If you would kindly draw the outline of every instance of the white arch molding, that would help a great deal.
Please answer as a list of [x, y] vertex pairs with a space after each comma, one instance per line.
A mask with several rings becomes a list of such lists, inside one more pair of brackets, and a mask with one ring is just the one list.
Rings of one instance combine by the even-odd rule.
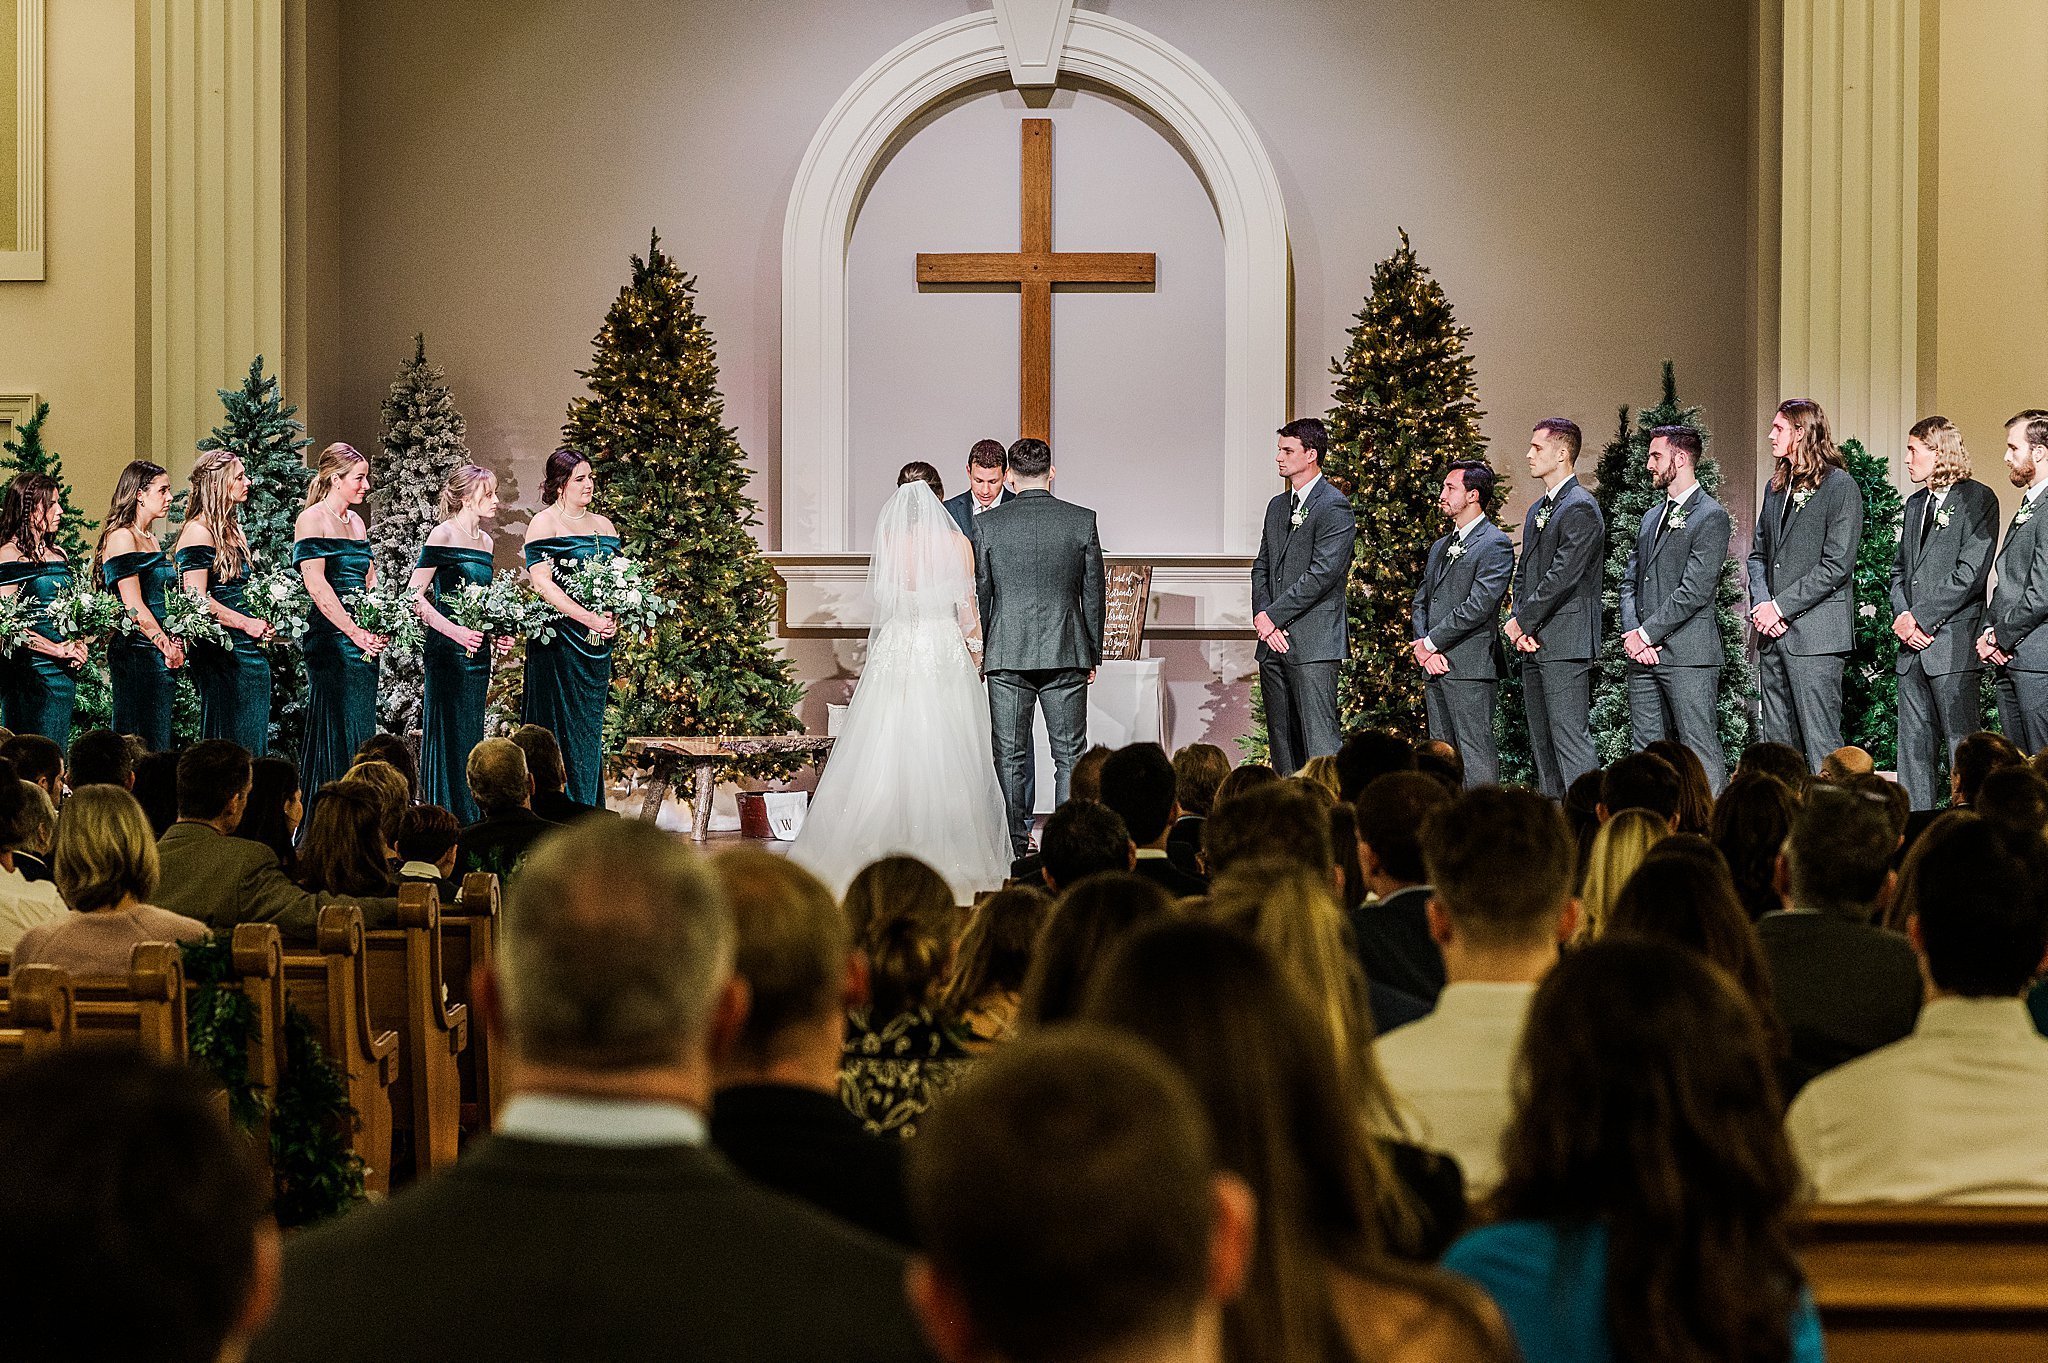
[[[851, 549], [849, 321], [846, 260], [860, 197], [898, 131], [925, 110], [970, 84], [1010, 70], [994, 11], [963, 16], [924, 31], [882, 58], [848, 89], [824, 120], [799, 166], [785, 221], [782, 286], [782, 551], [799, 554], [837, 554]], [[1058, 67], [1130, 98], [1169, 126], [1193, 158], [1218, 214], [1223, 236], [1224, 353], [1222, 520], [1226, 553], [1249, 554], [1255, 549], [1272, 469], [1273, 430], [1287, 419], [1289, 407], [1289, 264], [1284, 202], [1277, 176], [1250, 119], [1224, 89], [1195, 61], [1150, 33], [1106, 15], [1075, 9]]]

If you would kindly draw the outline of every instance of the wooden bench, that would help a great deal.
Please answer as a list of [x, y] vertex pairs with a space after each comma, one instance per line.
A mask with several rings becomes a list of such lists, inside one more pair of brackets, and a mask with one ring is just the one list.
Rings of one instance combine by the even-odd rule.
[[311, 1023], [326, 1057], [343, 1079], [349, 1105], [355, 1112], [350, 1145], [363, 1162], [366, 1187], [375, 1193], [389, 1192], [393, 1147], [393, 1109], [391, 1092], [400, 1072], [398, 1032], [374, 1026], [371, 1020], [368, 957], [361, 910], [354, 905], [335, 903], [324, 906], [319, 917], [316, 952], [287, 952], [282, 962], [287, 995]]
[[0, 1069], [8, 1068], [71, 1043], [74, 1032], [72, 984], [67, 974], [56, 966], [28, 965], [11, 972], [8, 979], [9, 989], [4, 1010], [0, 1010]]
[[718, 769], [742, 759], [767, 755], [798, 755], [817, 765], [823, 764], [836, 740], [830, 737], [802, 735], [727, 735], [700, 737], [635, 736], [626, 738], [623, 749], [628, 757], [651, 769], [640, 815], [643, 820], [654, 821], [669, 790], [679, 773], [686, 768], [690, 772], [694, 819], [692, 840], [706, 842], [714, 790]]
[[170, 1063], [183, 1064], [190, 1058], [182, 952], [174, 942], [144, 942], [134, 946], [127, 978], [76, 978], [73, 982], [74, 1032], [79, 1043], [115, 1040], [134, 1043], [147, 1054]]
[[1822, 1320], [1829, 1363], [2034, 1363], [2048, 1357], [2048, 1207], [2008, 1207], [1861, 1205], [1811, 1207], [1802, 1221], [1800, 1257]]
[[395, 1168], [393, 1173], [423, 1176], [453, 1163], [459, 1151], [461, 1084], [458, 1059], [470, 1040], [467, 1005], [448, 1002], [443, 961], [440, 905], [436, 886], [413, 882], [399, 887], [397, 927], [366, 932], [370, 1016], [372, 1027], [397, 1033], [400, 1061], [399, 1074], [390, 1091], [394, 1131], [410, 1135], [412, 1154], [409, 1168]]
[[251, 1134], [267, 1160], [270, 1147], [269, 1113], [275, 1105], [285, 1062], [285, 987], [282, 944], [277, 926], [267, 923], [238, 923], [231, 933], [232, 987], [245, 996], [252, 1006], [247, 1043], [248, 1077], [263, 1111]]
[[492, 969], [496, 963], [501, 915], [500, 882], [494, 873], [474, 872], [465, 877], [454, 910], [441, 916], [442, 962], [449, 1001], [470, 1010], [469, 1043], [458, 1058], [461, 1099], [461, 1130], [466, 1137], [490, 1131], [505, 1097], [503, 1065], [494, 1066], [489, 1035], [474, 1011], [474, 982], [479, 972]]

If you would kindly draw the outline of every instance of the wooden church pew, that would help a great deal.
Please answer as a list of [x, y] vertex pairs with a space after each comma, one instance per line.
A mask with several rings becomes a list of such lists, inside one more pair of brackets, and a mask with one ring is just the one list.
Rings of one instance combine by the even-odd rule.
[[400, 1072], [399, 1037], [395, 1030], [375, 1027], [371, 1020], [368, 957], [361, 910], [352, 904], [328, 904], [319, 915], [316, 952], [285, 952], [281, 963], [288, 997], [312, 1023], [326, 1057], [342, 1077], [349, 1103], [356, 1115], [350, 1145], [364, 1163], [365, 1185], [374, 1193], [388, 1192], [393, 1152], [392, 1088]]
[[232, 930], [231, 945], [233, 972], [232, 986], [249, 999], [252, 1009], [247, 1048], [250, 1081], [263, 1105], [263, 1114], [252, 1133], [260, 1151], [269, 1152], [269, 1112], [275, 1103], [284, 1064], [285, 1049], [284, 1026], [286, 1000], [281, 937], [275, 924], [242, 922]]
[[1989, 1207], [1862, 1205], [1811, 1207], [1804, 1217], [1800, 1257], [1821, 1316], [1829, 1363], [2032, 1363], [2048, 1357], [2048, 1207]]
[[62, 969], [46, 965], [30, 965], [11, 972], [5, 1009], [0, 1009], [0, 1069], [8, 1068], [72, 1042], [74, 1023], [71, 979]]
[[461, 1083], [461, 1131], [467, 1136], [490, 1131], [504, 1096], [502, 1066], [493, 1067], [489, 1037], [474, 1011], [472, 990], [475, 971], [494, 966], [501, 918], [500, 883], [495, 873], [475, 872], [465, 877], [454, 909], [441, 917], [442, 965], [448, 1000], [470, 1010], [469, 1043], [457, 1059]]
[[399, 1037], [400, 1072], [391, 1092], [394, 1130], [411, 1136], [411, 1173], [419, 1177], [453, 1163], [458, 1153], [461, 1094], [458, 1058], [470, 1040], [468, 1007], [447, 1002], [438, 891], [432, 884], [401, 885], [396, 927], [367, 932], [371, 1021], [374, 1028], [394, 1030]]
[[78, 978], [73, 980], [74, 1026], [77, 1042], [121, 1041], [135, 1043], [146, 1053], [170, 1063], [184, 1064], [189, 1058], [186, 993], [182, 953], [175, 942], [146, 942], [135, 945], [127, 978]]

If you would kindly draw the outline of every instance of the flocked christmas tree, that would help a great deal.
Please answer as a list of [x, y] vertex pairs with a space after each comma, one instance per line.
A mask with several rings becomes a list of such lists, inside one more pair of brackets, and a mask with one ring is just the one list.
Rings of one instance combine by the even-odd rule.
[[[440, 520], [439, 496], [449, 474], [470, 460], [464, 417], [457, 411], [443, 371], [426, 360], [423, 334], [415, 334], [415, 356], [402, 366], [383, 403], [379, 454], [372, 458], [371, 519], [369, 533], [380, 579], [388, 584], [408, 580], [429, 533]], [[401, 734], [420, 727], [424, 679], [424, 661], [417, 653], [401, 657], [385, 656], [380, 662], [379, 711], [384, 729]]]
[[[1632, 425], [1624, 406], [1616, 437], [1604, 449], [1598, 469], [1599, 487], [1596, 494], [1608, 521], [1609, 549], [1604, 571], [1602, 650], [1596, 673], [1592, 722], [1600, 762], [1607, 765], [1632, 749], [1626, 681], [1627, 662], [1619, 616], [1619, 593], [1645, 512], [1661, 499], [1645, 465], [1652, 431], [1663, 425], [1687, 426], [1698, 432], [1705, 450], [1711, 439], [1700, 408], [1682, 404], [1677, 397], [1674, 365], [1667, 359], [1662, 370], [1662, 396], [1655, 406], [1639, 411]], [[1755, 672], [1747, 657], [1743, 577], [1740, 562], [1732, 557], [1723, 566], [1714, 603], [1725, 654], [1719, 699], [1719, 733], [1729, 769], [1750, 741], [1750, 715], [1757, 692]], [[1704, 492], [1718, 497], [1722, 478], [1715, 458], [1704, 452], [1695, 471]]]
[[1846, 467], [1856, 481], [1863, 498], [1864, 520], [1854, 568], [1855, 646], [1843, 677], [1843, 730], [1845, 742], [1868, 750], [1879, 770], [1896, 769], [1897, 682], [1894, 668], [1899, 644], [1890, 627], [1894, 615], [1890, 605], [1889, 586], [1899, 540], [1903, 503], [1884, 460], [1868, 453], [1859, 441], [1851, 439], [1840, 446]]
[[[736, 431], [724, 425], [713, 339], [695, 304], [695, 284], [660, 247], [655, 235], [646, 258], [633, 257], [631, 281], [619, 292], [594, 343], [593, 363], [581, 373], [591, 393], [572, 402], [564, 429], [564, 443], [592, 458], [599, 481], [599, 506], [618, 526], [624, 553], [645, 563], [658, 588], [680, 606], [651, 635], [617, 640], [605, 736], [609, 752], [628, 734], [704, 735], [801, 733], [795, 710], [801, 691], [771, 638], [777, 598], [775, 578], [749, 530], [758, 520]], [[743, 774], [772, 775], [791, 765], [767, 759]]]
[[[278, 378], [263, 374], [264, 357], [258, 355], [239, 389], [217, 390], [224, 406], [224, 421], [196, 445], [201, 452], [227, 448], [240, 457], [252, 485], [242, 511], [242, 525], [250, 547], [253, 573], [260, 574], [290, 566], [294, 525], [310, 475], [303, 458], [308, 443], [294, 406], [284, 403]], [[268, 651], [273, 683], [270, 744], [273, 755], [296, 757], [303, 725], [304, 677], [295, 641], [287, 641]]]
[[[42, 433], [50, 411], [49, 402], [39, 401], [34, 412], [0, 446], [0, 487], [22, 473], [39, 473], [54, 478], [58, 485], [61, 516], [57, 542], [74, 573], [82, 579], [90, 568], [90, 550], [83, 531], [90, 522], [75, 507], [73, 490], [64, 474], [62, 458], [45, 444]], [[111, 724], [112, 708], [110, 682], [104, 652], [96, 649], [79, 676], [73, 715], [74, 731]]]

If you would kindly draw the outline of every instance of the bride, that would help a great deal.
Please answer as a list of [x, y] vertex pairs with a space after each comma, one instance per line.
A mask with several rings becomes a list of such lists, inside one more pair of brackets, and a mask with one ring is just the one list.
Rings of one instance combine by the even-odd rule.
[[915, 477], [898, 488], [878, 518], [868, 586], [874, 612], [867, 659], [801, 831], [788, 853], [842, 897], [857, 872], [892, 852], [913, 855], [940, 872], [961, 904], [1003, 884], [1011, 859], [1005, 804], [993, 767], [987, 694], [979, 674], [981, 643], [972, 547], [929, 484]]

